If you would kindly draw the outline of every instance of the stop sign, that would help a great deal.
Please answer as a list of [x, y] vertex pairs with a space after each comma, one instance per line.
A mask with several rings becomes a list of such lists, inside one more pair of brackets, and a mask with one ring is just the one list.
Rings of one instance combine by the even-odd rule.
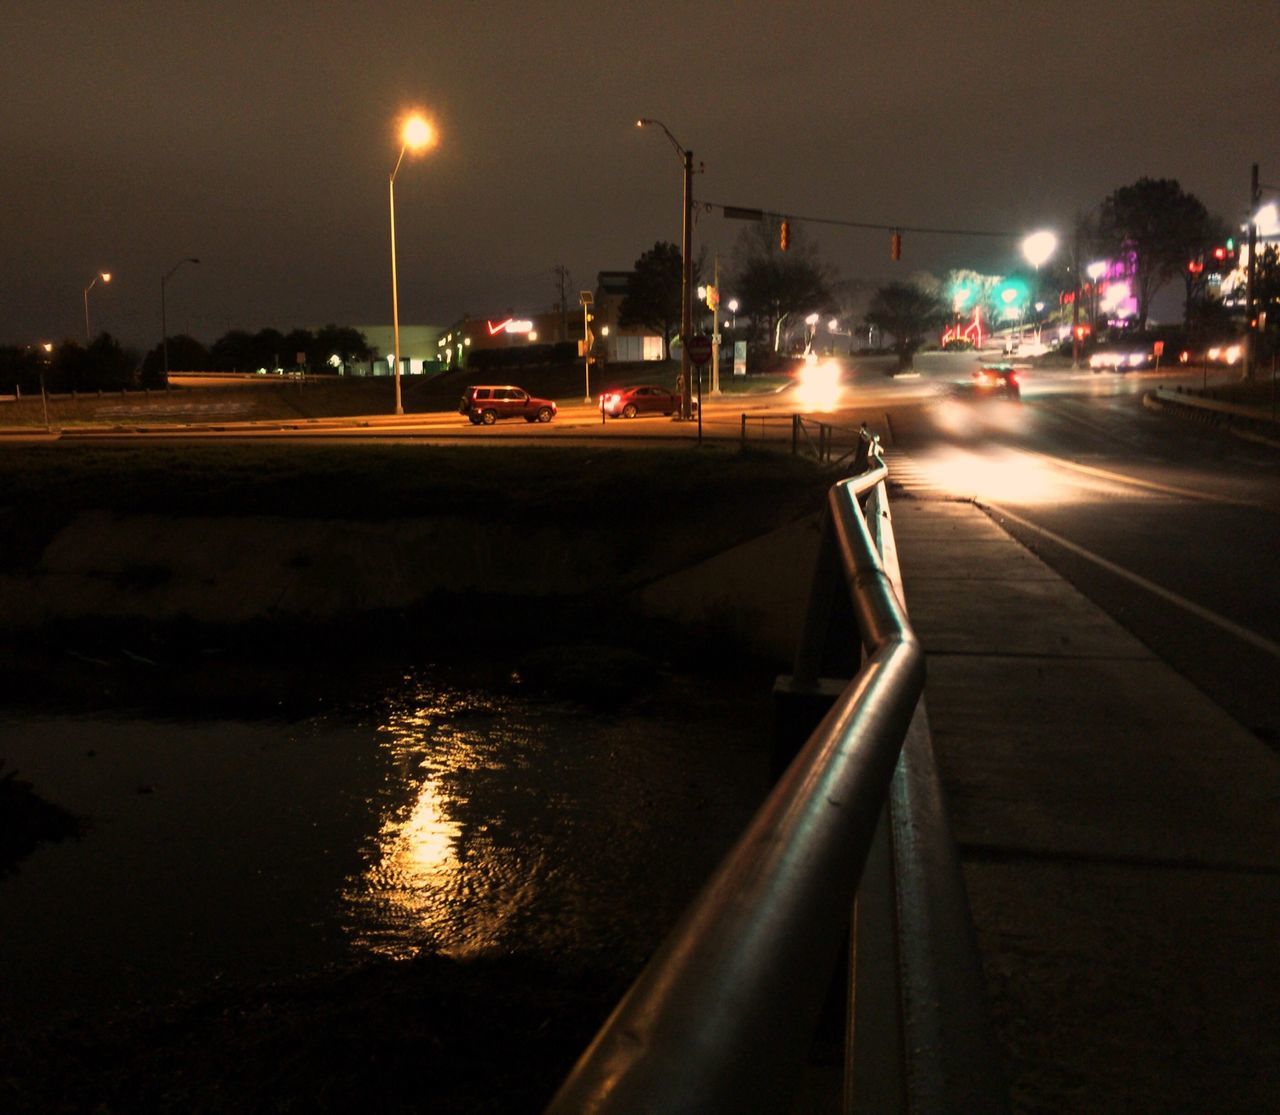
[[703, 365], [710, 359], [712, 352], [712, 339], [705, 335], [700, 334], [691, 336], [685, 341], [690, 360], [698, 365]]

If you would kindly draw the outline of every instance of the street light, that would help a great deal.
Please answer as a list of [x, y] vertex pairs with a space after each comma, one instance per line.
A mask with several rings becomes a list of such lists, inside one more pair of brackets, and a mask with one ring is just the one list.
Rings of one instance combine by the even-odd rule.
[[1037, 269], [1052, 256], [1057, 246], [1057, 238], [1055, 234], [1049, 231], [1042, 230], [1031, 234], [1024, 238], [1021, 245], [1024, 257], [1033, 267]]
[[107, 272], [100, 272], [94, 276], [89, 285], [84, 290], [84, 301], [85, 323], [86, 345], [91, 344], [88, 293], [98, 281], [100, 277], [104, 283], [109, 283], [112, 278], [112, 274]]
[[656, 126], [661, 128], [675, 149], [683, 164], [682, 283], [681, 306], [681, 380], [682, 384], [681, 417], [688, 420], [692, 415], [692, 391], [687, 342], [692, 330], [692, 182], [693, 152], [681, 145], [662, 121], [650, 118], [641, 118], [636, 121], [637, 127]]
[[393, 307], [393, 341], [394, 355], [395, 415], [403, 415], [401, 388], [401, 362], [398, 319], [398, 295], [396, 258], [394, 182], [406, 151], [418, 152], [434, 145], [437, 138], [435, 127], [420, 114], [413, 114], [406, 119], [401, 129], [402, 147], [389, 179], [390, 234]]
[[[1029, 235], [1023, 239], [1021, 246], [1024, 257], [1036, 271], [1035, 283], [1037, 296], [1039, 293], [1039, 269], [1053, 254], [1057, 247], [1057, 236], [1048, 230], [1040, 230]], [[1036, 324], [1036, 340], [1040, 340], [1040, 323], [1037, 315]]]
[[163, 369], [166, 385], [168, 380], [169, 366], [168, 362], [166, 305], [165, 286], [168, 279], [186, 262], [199, 264], [200, 260], [191, 256], [178, 261], [160, 280], [161, 296], [162, 326], [162, 351]]

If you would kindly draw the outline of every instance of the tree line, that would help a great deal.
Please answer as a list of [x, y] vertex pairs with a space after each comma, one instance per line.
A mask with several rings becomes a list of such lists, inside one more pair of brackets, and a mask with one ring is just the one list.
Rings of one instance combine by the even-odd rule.
[[[71, 339], [55, 346], [0, 346], [0, 392], [34, 393], [43, 389], [56, 393], [165, 387], [165, 344], [160, 343], [144, 354], [124, 347], [106, 331], [85, 346]], [[358, 329], [329, 324], [317, 330], [293, 329], [286, 333], [269, 327], [256, 332], [230, 330], [207, 347], [185, 333], [167, 339], [167, 366], [170, 371], [222, 371], [243, 373], [304, 368], [311, 372], [333, 371], [334, 356], [340, 364], [362, 363], [377, 358], [378, 352]]]

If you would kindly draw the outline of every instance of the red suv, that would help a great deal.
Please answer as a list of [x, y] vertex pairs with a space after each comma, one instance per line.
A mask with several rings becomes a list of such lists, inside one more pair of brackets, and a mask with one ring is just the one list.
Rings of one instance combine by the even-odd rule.
[[527, 391], [515, 386], [477, 386], [466, 387], [460, 402], [459, 413], [466, 415], [473, 425], [492, 424], [501, 418], [523, 418], [528, 422], [550, 422], [558, 410], [554, 401], [532, 397]]

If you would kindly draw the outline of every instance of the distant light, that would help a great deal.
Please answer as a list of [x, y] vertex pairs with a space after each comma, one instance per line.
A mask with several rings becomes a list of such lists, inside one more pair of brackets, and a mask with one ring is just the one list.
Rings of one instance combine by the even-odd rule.
[[419, 114], [413, 114], [405, 121], [402, 131], [402, 138], [405, 146], [414, 152], [435, 145], [437, 139], [436, 129], [426, 118]]
[[109, 283], [112, 279], [112, 273], [102, 272], [101, 277], [103, 281]]
[[1089, 264], [1086, 269], [1088, 276], [1095, 282], [1105, 274], [1108, 266], [1106, 262], [1098, 261]]
[[538, 340], [538, 335], [536, 331], [528, 331], [528, 338], [530, 342], [534, 342]]
[[52, 343], [46, 342], [41, 345], [42, 349], [47, 353], [51, 353], [54, 347]]
[[815, 312], [806, 316], [805, 321], [810, 326], [816, 325], [819, 319], [819, 315]]
[[1022, 242], [1022, 249], [1024, 256], [1032, 266], [1038, 268], [1052, 256], [1057, 246], [1057, 238], [1055, 234], [1046, 230], [1041, 230], [1027, 236]]
[[1017, 289], [1012, 287], [1005, 287], [1000, 293], [1001, 299], [1008, 305], [1017, 299], [1018, 293]]
[[835, 362], [827, 361], [820, 364], [815, 361], [806, 360], [806, 364], [799, 374], [796, 395], [797, 404], [804, 409], [816, 411], [832, 411], [837, 407], [842, 390], [840, 379], [841, 375], [840, 366]]
[[601, 335], [605, 337], [609, 335], [610, 331], [609, 326], [606, 325], [601, 328]]
[[1280, 213], [1275, 202], [1270, 202], [1258, 210], [1254, 217], [1254, 223], [1257, 227], [1258, 233], [1264, 236], [1276, 235], [1280, 230]]
[[838, 329], [839, 323], [837, 319], [833, 317], [828, 322], [827, 326], [829, 331], [833, 332]]
[[735, 299], [730, 299], [727, 304], [728, 309], [730, 310], [731, 314], [736, 314], [739, 308], [739, 302]]

